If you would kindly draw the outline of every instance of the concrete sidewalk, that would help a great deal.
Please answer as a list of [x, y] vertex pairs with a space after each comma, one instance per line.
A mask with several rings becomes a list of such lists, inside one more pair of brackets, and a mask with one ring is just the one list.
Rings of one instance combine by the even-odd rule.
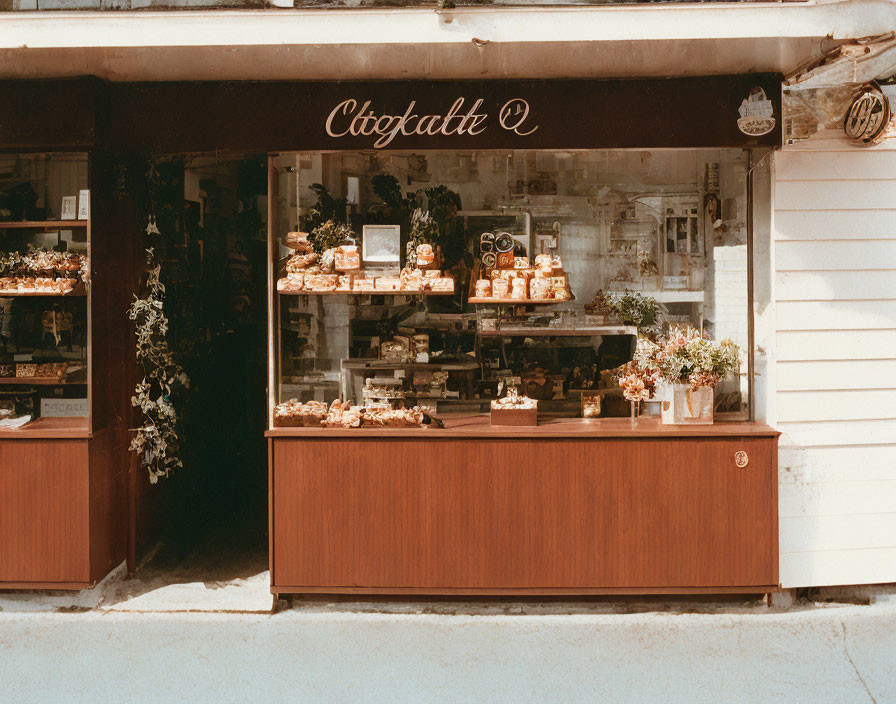
[[666, 702], [896, 702], [896, 597], [886, 593], [869, 605], [818, 604], [780, 611], [761, 606], [693, 606], [705, 613], [686, 613], [680, 608], [619, 614], [612, 605], [583, 606], [584, 613], [574, 604], [475, 606], [441, 603], [364, 604], [311, 602], [275, 615], [220, 613], [125, 612], [99, 609], [82, 612], [0, 612], [0, 701], [7, 702], [277, 702], [376, 703], [539, 702]]

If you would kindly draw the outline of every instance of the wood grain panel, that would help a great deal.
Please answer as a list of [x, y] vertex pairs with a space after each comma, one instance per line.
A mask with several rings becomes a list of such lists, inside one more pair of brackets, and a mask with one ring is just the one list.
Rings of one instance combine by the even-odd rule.
[[828, 586], [885, 583], [893, 582], [893, 567], [896, 563], [896, 547], [882, 548], [859, 548], [827, 550], [815, 547], [810, 550], [782, 553], [781, 570], [781, 585], [786, 588], [823, 584]]
[[88, 440], [61, 440], [47, 441], [21, 440], [17, 441], [0, 441], [0, 495], [2, 502], [0, 513], [0, 587], [7, 582], [87, 583], [89, 579], [89, 511]]
[[[778, 426], [782, 432], [781, 444], [787, 446], [820, 447], [886, 445], [892, 448], [896, 432], [896, 419], [866, 420], [841, 420], [834, 421], [779, 422]], [[852, 464], [847, 464], [842, 467], [843, 474], [849, 474]]]
[[[857, 271], [778, 271], [775, 278], [777, 301], [831, 301], [892, 299], [896, 290], [896, 271], [891, 268]], [[868, 266], [893, 267], [893, 262], [879, 261]]]
[[677, 438], [702, 437], [759, 436], [774, 437], [778, 432], [765, 424], [740, 422], [720, 422], [710, 425], [663, 425], [657, 417], [642, 416], [633, 423], [629, 418], [602, 418], [589, 420], [578, 418], [540, 418], [537, 426], [491, 426], [488, 413], [452, 413], [443, 415], [445, 429], [419, 428], [297, 428], [293, 427], [275, 428], [266, 432], [267, 437], [321, 438], [345, 437], [354, 439], [377, 438], [416, 438], [420, 439], [469, 438], [536, 438], [540, 439], [557, 438], [571, 439], [580, 438]]
[[809, 330], [851, 330], [896, 329], [896, 300], [887, 300], [807, 301], [779, 302], [776, 306], [776, 329], [780, 331]]
[[[883, 389], [878, 388], [859, 390], [814, 390], [780, 391], [777, 396], [777, 410], [779, 422], [842, 421], [892, 419], [896, 416], [896, 388]], [[882, 383], [896, 385], [896, 380], [891, 376], [882, 378]]]
[[126, 558], [128, 537], [127, 466], [127, 438], [120, 433], [107, 430], [90, 440], [89, 450], [90, 514], [90, 570], [91, 582], [98, 582]]
[[776, 241], [791, 240], [887, 239], [896, 237], [896, 209], [880, 210], [861, 210], [847, 202], [841, 202], [841, 210], [805, 210], [801, 209], [785, 210], [776, 205], [773, 236]]
[[819, 240], [810, 242], [794, 240], [783, 240], [775, 244], [775, 267], [777, 271], [796, 271], [815, 270], [840, 271], [851, 270], [896, 269], [896, 239], [862, 239], [852, 238], [841, 240]]
[[799, 362], [795, 361], [779, 362], [776, 367], [777, 377], [778, 392], [799, 391], [879, 389], [882, 380], [891, 380], [883, 383], [896, 386], [896, 358], [879, 360], [840, 360]]
[[813, 448], [789, 448], [781, 447], [779, 454], [780, 477], [779, 481], [781, 489], [788, 484], [800, 485], [831, 482], [872, 482], [884, 480], [896, 480], [896, 464], [893, 460], [896, 455], [896, 432], [891, 443], [884, 445], [852, 446]]
[[860, 148], [847, 151], [842, 148], [847, 145], [841, 132], [836, 136], [841, 151], [830, 153], [822, 151], [788, 152], [776, 161], [775, 177], [777, 181], [857, 180], [896, 179], [896, 163], [891, 152], [885, 151], [870, 151]]
[[805, 182], [799, 181], [776, 181], [775, 194], [775, 207], [784, 210], [800, 209], [821, 211], [830, 209], [837, 210], [845, 204], [852, 208], [865, 210], [872, 209], [891, 209], [896, 198], [896, 180], [881, 179], [883, 180], [841, 180]]
[[896, 329], [882, 329], [884, 330], [779, 331], [777, 335], [777, 361], [804, 361], [880, 359], [892, 359], [896, 348]]
[[[485, 593], [516, 590], [679, 589], [777, 584], [776, 488], [774, 438], [735, 438], [720, 440], [393, 440], [273, 440], [272, 550], [274, 591], [301, 591], [304, 585], [335, 591], [365, 589], [402, 591], [481, 590]], [[745, 448], [752, 459], [747, 470], [734, 467], [733, 452]]]

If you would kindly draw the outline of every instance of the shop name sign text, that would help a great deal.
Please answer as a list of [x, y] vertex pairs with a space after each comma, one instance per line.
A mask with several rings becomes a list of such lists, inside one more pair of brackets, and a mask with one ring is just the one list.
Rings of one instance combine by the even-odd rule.
[[[343, 100], [330, 112], [325, 125], [327, 134], [334, 138], [349, 136], [376, 136], [372, 146], [379, 149], [389, 145], [400, 136], [422, 135], [435, 136], [450, 136], [479, 135], [488, 128], [489, 114], [483, 109], [484, 99], [478, 99], [468, 105], [466, 98], [458, 97], [446, 113], [420, 115], [415, 112], [416, 100], [411, 100], [403, 114], [378, 114], [371, 106], [371, 101], [360, 102], [354, 99]], [[498, 112], [497, 121], [501, 128], [521, 136], [529, 135], [539, 128], [529, 120], [530, 107], [524, 99], [516, 98], [506, 101]]]

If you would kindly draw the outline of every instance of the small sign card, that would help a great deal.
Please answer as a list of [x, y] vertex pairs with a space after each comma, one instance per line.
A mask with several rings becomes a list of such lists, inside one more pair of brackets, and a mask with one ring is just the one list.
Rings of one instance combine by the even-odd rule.
[[75, 220], [76, 216], [77, 196], [68, 196], [62, 198], [62, 205], [60, 218], [63, 220]]
[[85, 397], [80, 399], [74, 398], [42, 398], [40, 408], [42, 417], [88, 417], [88, 401]]
[[400, 225], [363, 225], [362, 234], [362, 258], [365, 263], [390, 264], [398, 264], [400, 260], [400, 242], [401, 238]]
[[79, 192], [78, 203], [78, 220], [89, 220], [89, 190], [82, 190]]

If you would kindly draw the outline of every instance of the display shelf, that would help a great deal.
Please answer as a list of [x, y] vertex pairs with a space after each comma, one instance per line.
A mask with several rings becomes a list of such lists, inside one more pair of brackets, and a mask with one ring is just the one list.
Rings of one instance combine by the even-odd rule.
[[86, 228], [89, 224], [89, 220], [49, 220], [45, 221], [16, 221], [0, 222], [0, 230], [17, 229], [58, 229], [81, 228]]
[[549, 337], [576, 337], [602, 335], [638, 335], [638, 328], [634, 326], [623, 326], [607, 326], [583, 328], [526, 328], [522, 327], [506, 328], [499, 328], [495, 330], [479, 331], [479, 335], [485, 337], [498, 337], [519, 336], [536, 337], [540, 336]]
[[408, 296], [439, 296], [454, 295], [455, 291], [386, 291], [380, 290], [358, 291], [284, 291], [278, 290], [278, 295], [297, 296], [310, 296], [331, 295], [354, 296], [362, 296], [366, 295], [371, 296], [383, 295]]
[[602, 418], [594, 419], [570, 418], [540, 419], [537, 426], [518, 427], [510, 426], [490, 426], [490, 413], [457, 413], [440, 415], [446, 427], [442, 429], [426, 426], [419, 428], [355, 428], [279, 427], [266, 431], [266, 437], [311, 437], [315, 436], [336, 437], [460, 437], [464, 438], [485, 437], [626, 437], [777, 437], [780, 433], [767, 425], [745, 422], [718, 422], [711, 425], [665, 425], [654, 418], [641, 417], [634, 421], [627, 418]]
[[[705, 291], [678, 290], [646, 291], [635, 291], [644, 296], [651, 297], [660, 303], [685, 303], [689, 302], [702, 303], [705, 299]], [[621, 291], [612, 291], [612, 293], [621, 293]]]
[[88, 424], [87, 417], [41, 417], [31, 421], [17, 428], [0, 427], [0, 439], [55, 439], [64, 438], [83, 439], [92, 437]]
[[0, 377], [0, 386], [5, 385], [48, 386], [75, 385], [82, 385], [87, 383], [86, 376], [82, 371], [62, 378], [58, 377]]
[[87, 297], [87, 291], [85, 286], [79, 285], [72, 289], [72, 291], [66, 293], [52, 292], [47, 292], [9, 291], [0, 290], [0, 297], [20, 298], [41, 297]]
[[564, 303], [570, 303], [571, 299], [560, 300], [558, 299], [530, 299], [494, 298], [470, 297], [467, 303], [478, 304], [513, 305], [554, 305]]
[[479, 365], [474, 362], [467, 363], [461, 362], [450, 362], [440, 363], [436, 362], [424, 363], [409, 362], [405, 363], [397, 362], [387, 362], [376, 360], [347, 359], [342, 362], [343, 368], [347, 370], [377, 370], [414, 369], [452, 371], [470, 371], [479, 369]]

